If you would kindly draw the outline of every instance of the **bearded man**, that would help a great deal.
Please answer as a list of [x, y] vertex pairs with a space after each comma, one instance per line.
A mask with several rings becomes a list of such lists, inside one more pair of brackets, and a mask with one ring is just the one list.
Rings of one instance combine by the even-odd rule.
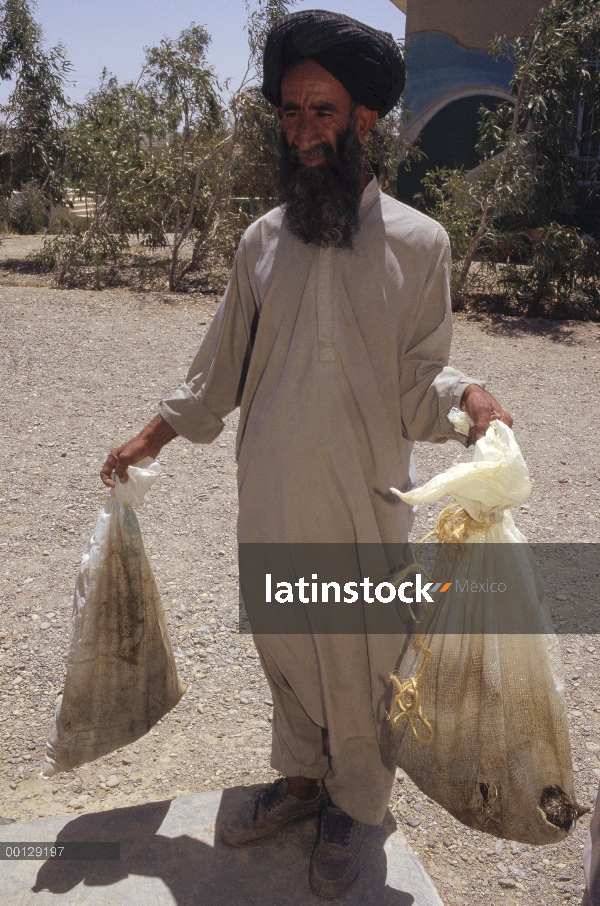
[[[101, 473], [111, 487], [113, 471], [125, 481], [127, 466], [157, 452], [177, 435], [196, 443], [211, 443], [223, 429], [223, 418], [240, 406], [237, 446], [240, 545], [345, 545], [354, 552], [361, 544], [384, 547], [407, 541], [412, 511], [388, 490], [392, 485], [407, 491], [415, 482], [411, 450], [414, 441], [462, 440], [446, 417], [453, 406], [463, 407], [474, 422], [472, 440], [484, 434], [492, 419], [513, 420], [481, 385], [448, 366], [451, 337], [450, 253], [447, 235], [435, 221], [381, 193], [363, 165], [362, 146], [374, 123], [397, 104], [404, 84], [404, 64], [393, 38], [342, 15], [310, 10], [282, 17], [269, 35], [264, 56], [264, 94], [273, 104], [282, 127], [281, 205], [249, 227], [241, 241], [224, 298], [204, 338], [184, 384], [161, 404], [160, 414], [136, 438], [111, 453]], [[334, 899], [346, 890], [358, 875], [365, 824], [378, 825], [384, 817], [394, 780], [394, 765], [387, 738], [386, 709], [390, 702], [389, 674], [397, 668], [404, 635], [362, 632], [254, 635], [274, 704], [271, 766], [283, 775], [226, 818], [219, 833], [231, 846], [260, 842], [296, 820], [319, 815], [317, 837], [310, 865], [310, 885], [316, 894]], [[356, 561], [356, 576], [366, 574]]]

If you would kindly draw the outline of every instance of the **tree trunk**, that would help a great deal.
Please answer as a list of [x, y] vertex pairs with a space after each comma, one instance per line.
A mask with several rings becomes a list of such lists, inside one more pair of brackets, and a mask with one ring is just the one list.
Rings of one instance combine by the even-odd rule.
[[103, 222], [107, 219], [110, 209], [111, 198], [108, 194], [104, 201], [100, 206], [96, 208], [96, 214], [92, 223], [86, 232], [81, 242], [70, 254], [60, 267], [57, 279], [57, 287], [62, 289], [68, 273], [78, 255], [86, 251], [95, 235], [97, 234]]
[[506, 167], [506, 163], [510, 158], [510, 147], [516, 142], [521, 114], [522, 101], [527, 81], [527, 66], [533, 58], [540, 35], [539, 30], [534, 36], [529, 51], [523, 74], [520, 81], [515, 101], [512, 124], [507, 143], [503, 161], [492, 190], [488, 196], [482, 212], [481, 220], [476, 233], [469, 247], [462, 266], [459, 278], [459, 287], [462, 292], [470, 270], [478, 250], [490, 219], [494, 211], [493, 199], [502, 181]]
[[[223, 195], [223, 186], [226, 178], [230, 172], [239, 129], [236, 123], [233, 129], [227, 138], [208, 153], [198, 165], [190, 205], [190, 209], [187, 220], [173, 248], [169, 273], [169, 291], [174, 292], [179, 290], [183, 278], [196, 267], [199, 252], [209, 233], [216, 216], [218, 205]], [[200, 186], [202, 172], [206, 164], [217, 151], [228, 142], [230, 143], [229, 153], [221, 171], [207, 214], [206, 220], [200, 236], [194, 244], [191, 260], [178, 271], [177, 267], [180, 248], [192, 229]]]
[[481, 220], [476, 233], [472, 240], [464, 260], [459, 277], [459, 285], [462, 292], [469, 273], [470, 268], [476, 255], [493, 211], [493, 205], [488, 198], [484, 207]]

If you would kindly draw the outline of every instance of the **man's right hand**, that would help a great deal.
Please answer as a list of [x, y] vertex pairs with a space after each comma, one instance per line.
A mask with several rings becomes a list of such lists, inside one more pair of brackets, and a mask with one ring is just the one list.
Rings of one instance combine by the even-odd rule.
[[114, 474], [123, 482], [128, 481], [127, 468], [147, 457], [156, 458], [161, 449], [177, 435], [173, 428], [159, 415], [154, 419], [135, 437], [120, 447], [112, 450], [109, 455], [100, 472], [102, 483], [111, 488], [115, 488]]

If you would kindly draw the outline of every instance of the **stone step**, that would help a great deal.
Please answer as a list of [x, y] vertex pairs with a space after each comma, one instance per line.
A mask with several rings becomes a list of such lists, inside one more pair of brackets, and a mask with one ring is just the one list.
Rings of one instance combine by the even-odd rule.
[[83, 218], [91, 217], [94, 213], [96, 208], [95, 201], [91, 198], [75, 198], [75, 194], [73, 190], [67, 190], [65, 197], [67, 201], [71, 202], [71, 211], [76, 217]]
[[[46, 843], [120, 841], [120, 861], [0, 860], [0, 906], [190, 906], [322, 906], [326, 901], [312, 894], [308, 884], [308, 866], [316, 830], [315, 818], [289, 828], [260, 846], [236, 849], [223, 845], [214, 832], [220, 821], [253, 791], [239, 787], [96, 813], [50, 818], [0, 827], [0, 844], [29, 842]], [[366, 828], [363, 871], [343, 900], [344, 906], [443, 906], [432, 882], [389, 813], [379, 828]]]

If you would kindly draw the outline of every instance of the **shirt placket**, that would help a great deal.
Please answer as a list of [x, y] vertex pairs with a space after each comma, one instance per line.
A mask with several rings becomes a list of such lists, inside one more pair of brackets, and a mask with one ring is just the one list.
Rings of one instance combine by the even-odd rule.
[[319, 249], [317, 289], [317, 310], [319, 358], [323, 362], [330, 362], [335, 360], [334, 334], [334, 312], [332, 279], [333, 257], [333, 249]]

